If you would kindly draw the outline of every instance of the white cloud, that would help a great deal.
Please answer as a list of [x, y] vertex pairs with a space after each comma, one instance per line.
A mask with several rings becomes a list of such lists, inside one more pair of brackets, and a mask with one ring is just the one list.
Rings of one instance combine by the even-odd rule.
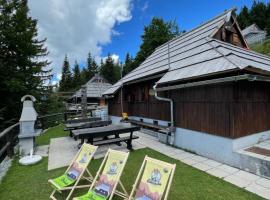
[[89, 1], [85, 0], [29, 0], [30, 13], [33, 18], [38, 19], [39, 38], [47, 38], [46, 44], [50, 53], [48, 58], [53, 62], [51, 65], [53, 67], [53, 71], [56, 75], [55, 79], [59, 81], [59, 73], [61, 73], [62, 64], [65, 54], [68, 54], [70, 63], [72, 66], [76, 58], [79, 62], [86, 60], [87, 54], [89, 51], [97, 58], [101, 57], [102, 51], [102, 45], [105, 45], [111, 42], [111, 36], [120, 34], [114, 29], [116, 24], [131, 20], [131, 0], [93, 0]]
[[149, 2], [147, 1], [145, 1], [143, 7], [141, 9], [144, 13], [148, 8], [149, 6]]
[[[112, 54], [111, 56], [115, 64], [116, 63], [120, 61], [119, 59], [119, 55], [115, 54]], [[106, 57], [102, 57], [103, 62], [105, 62], [108, 57], [107, 55]]]

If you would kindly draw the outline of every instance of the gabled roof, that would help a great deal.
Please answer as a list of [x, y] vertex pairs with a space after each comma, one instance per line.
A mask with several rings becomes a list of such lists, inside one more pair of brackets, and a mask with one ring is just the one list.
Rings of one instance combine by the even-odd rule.
[[[102, 93], [109, 89], [112, 85], [109, 83], [108, 82], [105, 78], [98, 74], [97, 74], [93, 77], [85, 84], [87, 88], [87, 97], [92, 98], [100, 98], [102, 95]], [[72, 97], [81, 97], [81, 89], [77, 90]]]
[[186, 50], [182, 53], [176, 56], [171, 58], [170, 70], [158, 81], [158, 84], [171, 83], [176, 81], [180, 81], [217, 74], [240, 70], [247, 70], [260, 72], [270, 74], [270, 58], [252, 51], [229, 44], [213, 38], [208, 37], [210, 38], [206, 38], [201, 42], [196, 43], [194, 48], [190, 50]]
[[265, 71], [270, 71], [270, 67], [269, 58], [254, 52], [214, 39], [213, 37], [222, 26], [227, 25], [226, 23], [230, 21], [233, 15], [234, 9], [226, 11], [220, 15], [192, 30], [160, 46], [138, 67], [124, 77], [109, 89], [102, 94], [105, 95], [110, 95], [116, 92], [121, 86], [121, 85], [134, 80], [160, 73], [166, 73], [158, 82], [160, 84], [190, 79], [195, 77], [208, 76], [212, 74], [222, 73], [236, 70], [247, 69], [251, 67]]
[[255, 34], [258, 33], [265, 33], [267, 32], [262, 30], [255, 24], [253, 24], [249, 26], [242, 30], [242, 34], [245, 36], [251, 33]]

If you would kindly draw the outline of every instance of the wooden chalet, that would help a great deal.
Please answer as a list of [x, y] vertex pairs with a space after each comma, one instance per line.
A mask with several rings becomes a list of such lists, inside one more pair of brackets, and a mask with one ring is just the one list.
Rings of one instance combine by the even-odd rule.
[[121, 115], [121, 90], [122, 94], [123, 111], [133, 119], [150, 123], [176, 127], [173, 145], [190, 150], [202, 155], [239, 167], [238, 159], [233, 153], [239, 149], [270, 137], [270, 58], [250, 50], [243, 36], [236, 20], [235, 9], [231, 9], [223, 13], [194, 29], [160, 46], [137, 68], [128, 74], [102, 94], [108, 99], [109, 114], [115, 122]]
[[[98, 74], [95, 74], [85, 85], [86, 87], [87, 103], [91, 104], [104, 105], [105, 103], [103, 96], [102, 98], [102, 93], [104, 92], [112, 86], [104, 77]], [[81, 95], [82, 97], [81, 91], [82, 89], [77, 90], [72, 96], [69, 101], [72, 102], [77, 102], [75, 103], [81, 102]]]

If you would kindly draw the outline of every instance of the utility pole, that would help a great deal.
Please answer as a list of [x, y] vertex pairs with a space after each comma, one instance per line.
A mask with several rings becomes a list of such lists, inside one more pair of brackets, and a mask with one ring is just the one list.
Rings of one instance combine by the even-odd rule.
[[[124, 111], [123, 110], [123, 91], [122, 90], [123, 86], [123, 82], [121, 85], [121, 89], [120, 93], [121, 97], [121, 115]], [[121, 66], [121, 82], [122, 80], [123, 66], [123, 65], [122, 63]]]

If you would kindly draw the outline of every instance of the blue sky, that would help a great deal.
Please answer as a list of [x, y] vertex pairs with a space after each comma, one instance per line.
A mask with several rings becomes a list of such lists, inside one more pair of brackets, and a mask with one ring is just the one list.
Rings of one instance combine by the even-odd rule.
[[121, 34], [112, 37], [112, 42], [104, 47], [102, 53], [103, 56], [106, 56], [108, 52], [119, 55], [121, 61], [124, 61], [126, 53], [129, 52], [134, 56], [135, 56], [141, 42], [141, 36], [143, 32], [143, 27], [148, 24], [151, 20], [153, 16], [161, 17], [167, 21], [175, 19], [181, 30], [189, 30], [208, 20], [222, 12], [226, 9], [233, 7], [237, 7], [239, 12], [241, 7], [245, 6], [251, 7], [253, 0], [215, 0], [217, 1], [209, 0], [165, 0], [150, 0], [148, 1], [138, 0], [133, 2], [132, 15], [132, 19], [129, 21], [120, 24], [115, 27], [115, 30]]

